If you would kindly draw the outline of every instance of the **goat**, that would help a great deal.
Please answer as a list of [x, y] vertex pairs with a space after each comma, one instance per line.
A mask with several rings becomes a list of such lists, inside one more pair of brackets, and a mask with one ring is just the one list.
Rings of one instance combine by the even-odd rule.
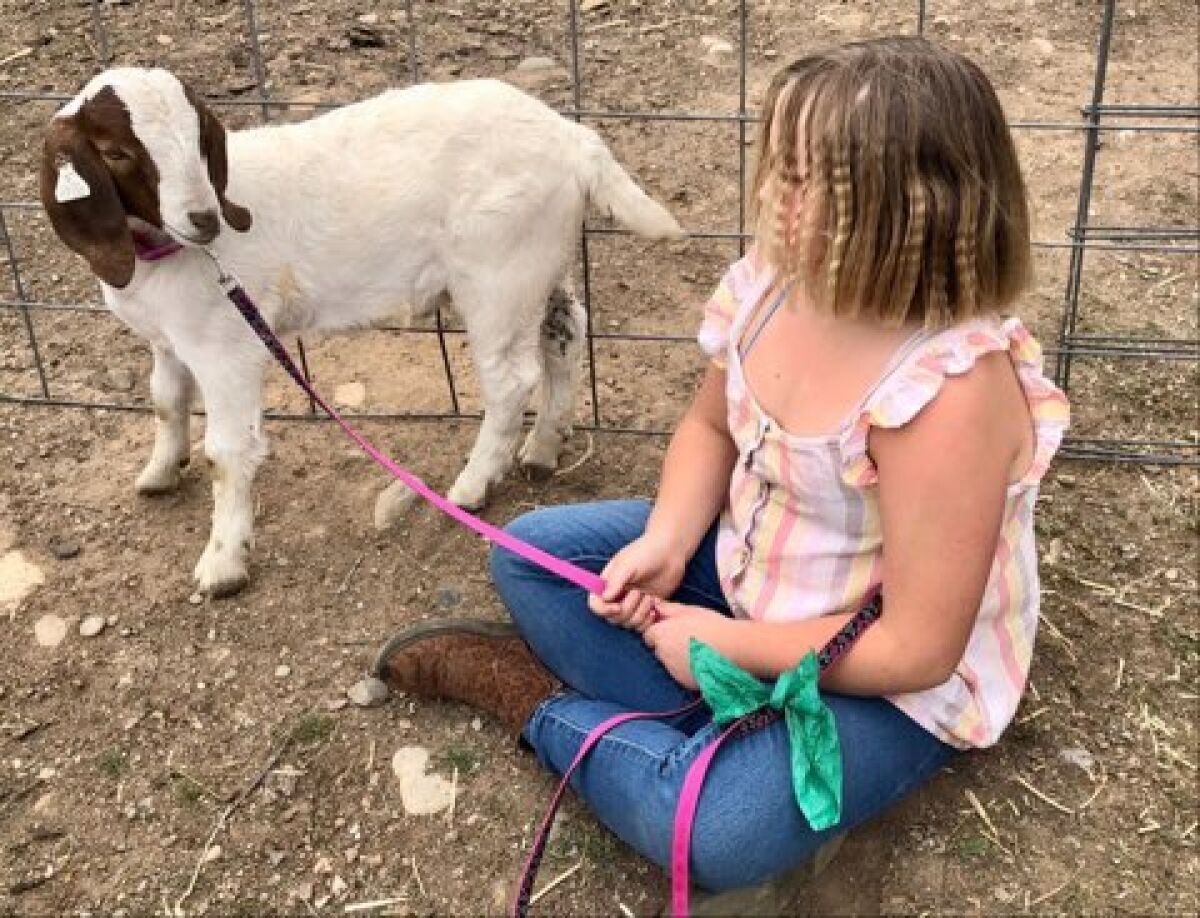
[[[681, 235], [676, 219], [635, 184], [597, 135], [502, 81], [477, 80], [393, 90], [302, 122], [228, 132], [198, 95], [165, 69], [117, 68], [97, 75], [52, 118], [45, 137], [40, 172], [41, 199], [59, 239], [88, 262], [110, 310], [151, 344], [151, 395], [157, 422], [153, 449], [135, 487], [147, 495], [175, 489], [190, 452], [189, 407], [197, 389], [207, 414], [204, 448], [211, 467], [214, 505], [210, 538], [193, 574], [205, 594], [228, 595], [244, 587], [253, 528], [252, 482], [266, 452], [261, 416], [266, 351], [225, 299], [205, 247], [238, 277], [278, 334], [327, 333], [427, 315], [449, 301], [464, 321], [486, 412], [472, 450], [447, 496], [462, 507], [477, 510], [512, 463], [527, 402], [540, 381], [536, 419], [519, 453], [530, 471], [554, 469], [572, 421], [585, 332], [585, 313], [563, 285], [589, 201], [634, 232], [654, 239]], [[175, 241], [184, 249], [160, 261], [139, 260], [135, 247]], [[395, 491], [380, 494], [377, 517]]]

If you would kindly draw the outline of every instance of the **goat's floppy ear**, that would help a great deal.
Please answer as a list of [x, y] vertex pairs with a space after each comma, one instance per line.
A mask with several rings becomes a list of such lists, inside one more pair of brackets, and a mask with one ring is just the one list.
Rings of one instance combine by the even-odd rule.
[[116, 288], [124, 288], [133, 276], [135, 265], [134, 247], [124, 208], [113, 181], [94, 146], [73, 118], [54, 118], [44, 140], [40, 173], [40, 193], [43, 206], [54, 229], [64, 244], [87, 260], [92, 270], [102, 281]]
[[210, 179], [219, 201], [222, 213], [227, 223], [234, 229], [241, 232], [247, 231], [252, 223], [252, 216], [248, 209], [229, 200], [226, 196], [228, 177], [228, 165], [225, 129], [210, 109], [190, 87], [185, 86], [185, 94], [197, 112], [199, 120], [200, 148], [207, 164]]

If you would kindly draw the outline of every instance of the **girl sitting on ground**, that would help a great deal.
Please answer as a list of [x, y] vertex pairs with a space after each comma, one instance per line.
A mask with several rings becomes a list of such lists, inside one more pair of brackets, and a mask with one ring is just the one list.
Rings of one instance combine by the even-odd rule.
[[[1067, 400], [1043, 375], [1040, 349], [1019, 319], [1000, 316], [1028, 285], [1031, 257], [1026, 194], [1012, 139], [990, 81], [970, 60], [917, 38], [858, 42], [797, 60], [774, 77], [765, 100], [753, 187], [757, 215], [752, 251], [728, 270], [705, 309], [698, 340], [711, 363], [667, 450], [657, 499], [554, 507], [520, 517], [509, 531], [549, 552], [604, 575], [605, 594], [595, 597], [499, 549], [491, 570], [513, 625], [454, 622], [415, 628], [392, 646], [384, 672], [393, 686], [421, 696], [456, 699], [497, 716], [522, 734], [546, 768], [562, 773], [594, 726], [622, 711], [671, 711], [695, 697], [688, 645], [697, 638], [763, 680], [772, 680], [831, 638], [879, 589], [883, 614], [820, 683], [841, 739], [845, 797], [839, 825], [813, 832], [793, 800], [787, 732], [781, 720], [722, 747], [703, 787], [693, 835], [692, 875], [701, 887], [719, 891], [756, 884], [789, 871], [846, 830], [886, 810], [964, 750], [993, 745], [1014, 715], [1027, 678], [1040, 606], [1033, 515], [1039, 485], [1067, 424]], [[574, 787], [610, 830], [658, 865], [668, 865], [676, 800], [687, 768], [720, 730], [703, 708], [675, 719], [630, 721], [603, 737], [576, 775]]]

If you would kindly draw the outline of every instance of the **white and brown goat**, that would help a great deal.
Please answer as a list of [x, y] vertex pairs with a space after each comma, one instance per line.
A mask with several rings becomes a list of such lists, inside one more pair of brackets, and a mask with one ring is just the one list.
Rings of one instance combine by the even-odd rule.
[[[680, 228], [669, 213], [640, 190], [593, 131], [569, 121], [529, 96], [497, 80], [428, 84], [391, 92], [299, 123], [226, 133], [209, 107], [166, 70], [122, 68], [101, 73], [55, 115], [46, 134], [41, 171], [41, 199], [61, 240], [88, 261], [110, 309], [151, 344], [154, 361], [150, 387], [157, 420], [153, 451], [135, 486], [145, 494], [173, 490], [190, 452], [189, 410], [197, 389], [206, 411], [205, 452], [212, 465], [214, 508], [210, 539], [193, 573], [202, 591], [218, 596], [244, 586], [253, 525], [252, 479], [266, 452], [261, 420], [263, 374], [269, 355], [220, 290], [206, 247], [241, 280], [277, 333], [327, 333], [427, 314], [448, 299], [465, 324], [486, 410], [471, 456], [448, 494], [459, 505], [476, 509], [512, 464], [526, 404], [540, 381], [536, 420], [519, 454], [524, 465], [554, 468], [572, 420], [586, 320], [582, 308], [562, 287], [589, 201], [638, 234], [654, 238], [677, 237]], [[154, 244], [176, 241], [184, 250], [156, 262], [135, 257], [134, 233]]]

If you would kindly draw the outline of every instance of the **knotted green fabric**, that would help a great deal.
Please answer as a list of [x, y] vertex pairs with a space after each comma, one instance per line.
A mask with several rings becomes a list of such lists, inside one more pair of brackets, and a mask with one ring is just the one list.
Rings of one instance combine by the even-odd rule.
[[794, 669], [783, 672], [772, 687], [746, 672], [711, 647], [693, 638], [689, 646], [691, 670], [716, 722], [723, 725], [768, 706], [783, 713], [789, 737], [793, 789], [798, 804], [814, 832], [829, 828], [839, 823], [842, 807], [842, 760], [834, 715], [821, 699], [818, 688], [820, 669], [816, 654], [810, 651]]

